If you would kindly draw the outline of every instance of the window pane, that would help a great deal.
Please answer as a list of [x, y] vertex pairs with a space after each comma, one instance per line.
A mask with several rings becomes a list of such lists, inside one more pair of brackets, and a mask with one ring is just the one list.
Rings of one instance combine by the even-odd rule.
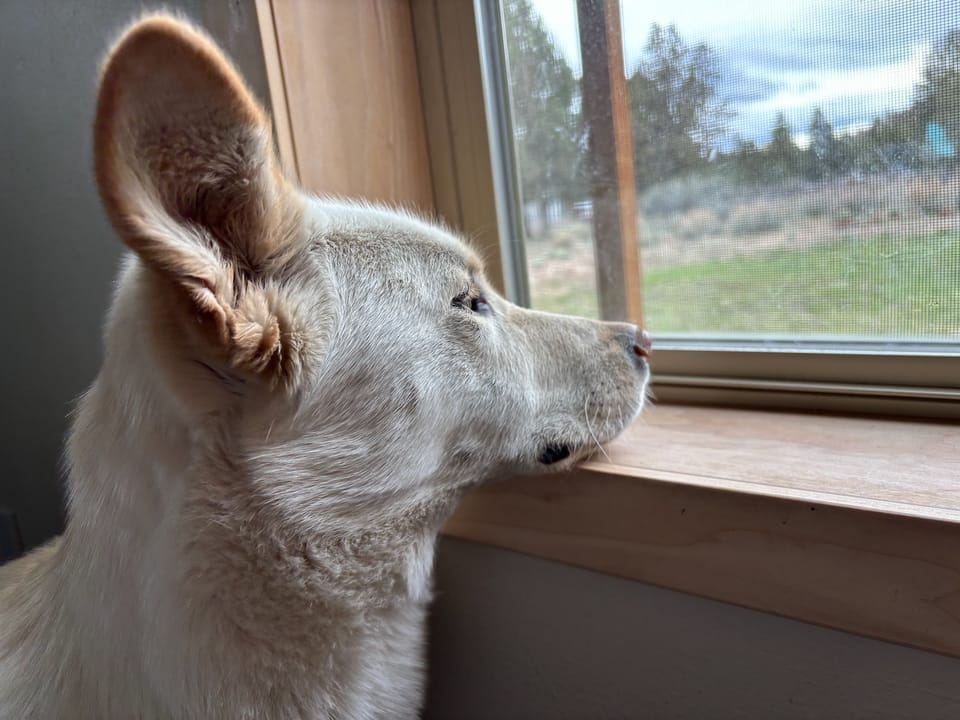
[[596, 317], [598, 311], [592, 230], [590, 223], [591, 205], [583, 169], [585, 142], [580, 106], [580, 59], [574, 2], [537, 3], [530, 0], [506, 0], [502, 5], [514, 141], [520, 186], [531, 304], [540, 309]]
[[[623, 0], [621, 22], [631, 114], [646, 324], [659, 334], [876, 338], [960, 341], [960, 18], [954, 1], [874, 2], [835, 0], [785, 4], [759, 0], [646, 2]], [[581, 64], [575, 3], [552, 0], [503, 0], [516, 147], [525, 214], [528, 267], [534, 307], [593, 315], [597, 307], [590, 197], [584, 169], [587, 144], [580, 115]]]

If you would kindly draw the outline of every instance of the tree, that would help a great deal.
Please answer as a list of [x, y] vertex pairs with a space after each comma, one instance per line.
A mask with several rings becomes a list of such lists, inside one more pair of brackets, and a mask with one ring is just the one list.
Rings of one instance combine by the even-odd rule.
[[731, 155], [726, 157], [727, 167], [732, 167], [735, 178], [741, 183], [752, 185], [759, 184], [765, 180], [764, 174], [765, 162], [764, 153], [758, 149], [755, 142], [738, 137], [735, 141], [735, 148]]
[[919, 123], [918, 132], [926, 134], [933, 123], [938, 124], [945, 131], [947, 139], [955, 144], [960, 140], [960, 29], [953, 29], [946, 33], [927, 58], [923, 73], [923, 80], [918, 88], [914, 107]]
[[571, 68], [546, 29], [542, 19], [527, 0], [508, 0], [504, 5], [507, 55], [509, 62], [509, 80], [514, 136], [523, 202], [536, 204], [543, 219], [548, 202], [557, 200], [570, 204], [585, 194], [585, 187], [578, 171], [582, 152], [582, 126], [580, 115], [575, 106], [578, 99], [578, 84]]
[[799, 170], [800, 152], [792, 137], [792, 131], [786, 119], [785, 115], [782, 111], [777, 113], [774, 126], [771, 132], [771, 140], [765, 151], [767, 171], [773, 179], [782, 180], [797, 175]]
[[811, 180], [818, 180], [835, 175], [842, 170], [841, 148], [834, 136], [833, 128], [820, 107], [816, 107], [813, 111], [808, 132], [809, 144], [804, 153], [803, 162], [804, 176]]
[[703, 166], [720, 135], [724, 132], [729, 113], [725, 105], [717, 99], [719, 73], [716, 53], [704, 43], [690, 46], [685, 43], [674, 24], [664, 27], [655, 22], [651, 27], [642, 57], [628, 80], [633, 130], [635, 165], [638, 189]]

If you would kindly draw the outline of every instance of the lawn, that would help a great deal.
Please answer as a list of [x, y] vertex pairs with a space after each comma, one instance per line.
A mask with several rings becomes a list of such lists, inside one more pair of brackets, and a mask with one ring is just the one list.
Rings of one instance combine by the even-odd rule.
[[[947, 231], [917, 236], [886, 236], [869, 239], [845, 239], [800, 250], [775, 250], [756, 255], [686, 264], [650, 271], [644, 277], [646, 324], [653, 332], [676, 331], [866, 335], [871, 336], [960, 338], [960, 231]], [[596, 297], [590, 287], [570, 286], [534, 297], [536, 308], [595, 317], [597, 311]]]

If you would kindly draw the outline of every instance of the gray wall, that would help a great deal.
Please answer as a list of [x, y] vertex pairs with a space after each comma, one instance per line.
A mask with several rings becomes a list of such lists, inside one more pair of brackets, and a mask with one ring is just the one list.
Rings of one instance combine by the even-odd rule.
[[[145, 3], [138, 0], [1, 0], [0, 7], [0, 221], [3, 247], [3, 281], [0, 285], [0, 305], [5, 311], [0, 370], [3, 385], [0, 409], [0, 505], [16, 510], [27, 546], [34, 546], [61, 530], [62, 483], [60, 461], [70, 404], [93, 380], [101, 359], [101, 327], [121, 249], [101, 209], [92, 176], [91, 129], [98, 63], [109, 42], [124, 24], [141, 12]], [[205, 25], [230, 49], [260, 97], [266, 96], [266, 80], [252, 0], [165, 0], [164, 6], [178, 9]]]
[[617, 718], [704, 720], [750, 719], [767, 720], [934, 720], [960, 717], [960, 661], [458, 540], [441, 541], [430, 647], [431, 682], [426, 720], [514, 720], [577, 720]]

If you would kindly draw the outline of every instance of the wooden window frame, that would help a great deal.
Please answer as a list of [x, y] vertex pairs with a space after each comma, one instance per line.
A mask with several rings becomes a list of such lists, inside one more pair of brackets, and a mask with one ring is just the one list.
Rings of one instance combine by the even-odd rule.
[[960, 445], [955, 428], [938, 423], [722, 408], [667, 406], [657, 409], [607, 448], [608, 460], [593, 459], [568, 475], [513, 479], [484, 486], [466, 499], [444, 530], [448, 535], [880, 639], [960, 658], [960, 501], [941, 489], [960, 476]]
[[[469, 497], [444, 531], [448, 534], [920, 648], [960, 657], [960, 500], [942, 489], [960, 477], [960, 433], [955, 426], [960, 361], [920, 346], [898, 356], [866, 343], [843, 351], [792, 344], [746, 346], [719, 339], [708, 344], [661, 343], [654, 354], [658, 397], [666, 404], [648, 413], [608, 450], [609, 459], [590, 461], [564, 477], [516, 478], [490, 485]], [[409, 34], [419, 85], [394, 99], [415, 101], [422, 113], [426, 151], [386, 158], [391, 164], [413, 163], [415, 172], [429, 172], [434, 213], [470, 237], [487, 259], [490, 279], [512, 299], [523, 299], [523, 284], [510, 282], [511, 269], [523, 263], [518, 221], [509, 211], [517, 189], [509, 182], [512, 158], [508, 118], [487, 98], [504, 89], [496, 73], [497, 37], [483, 30], [499, 14], [494, 0], [401, 0], [410, 17], [399, 11], [396, 32]], [[277, 4], [295, 0], [256, 0], [280, 147], [288, 166], [302, 171], [306, 145], [298, 141], [290, 114], [298, 110], [283, 70], [281, 39], [272, 18]], [[603, 36], [609, 43], [613, 0], [584, 0], [605, 14]], [[791, 408], [791, 412], [706, 406], [740, 404]], [[847, 417], [797, 413], [796, 409], [844, 411]], [[883, 414], [935, 418], [926, 422], [879, 416]], [[815, 460], [819, 474], [811, 477], [808, 464]], [[615, 211], [622, 222], [624, 205], [618, 200]]]
[[[876, 443], [877, 435], [918, 439], [925, 433], [949, 432], [960, 407], [960, 360], [955, 348], [916, 346], [893, 353], [880, 343], [854, 343], [843, 347], [790, 342], [732, 343], [723, 338], [692, 344], [676, 338], [661, 343], [654, 353], [655, 392], [665, 408], [652, 411], [608, 450], [611, 460], [592, 460], [565, 477], [515, 478], [486, 487], [469, 497], [445, 529], [447, 534], [908, 645], [960, 657], [960, 617], [949, 601], [960, 588], [960, 503], [945, 507], [919, 500], [902, 487], [899, 499], [878, 499], [859, 486], [843, 491], [852, 469], [874, 479], [903, 465], [903, 443]], [[423, 12], [434, 19], [429, 36], [418, 33], [419, 62], [429, 65], [438, 56], [427, 49], [456, 29], [455, 36], [478, 35], [477, 57], [465, 53], [444, 67], [447, 83], [481, 86], [487, 94], [503, 92], [503, 79], [483, 77], [492, 62], [482, 54], [503, 51], [488, 36], [492, 18], [499, 18], [496, 0], [414, 0], [415, 18]], [[703, 428], [704, 445], [724, 447], [725, 453], [703, 452], [705, 467], [669, 470], [685, 463], [667, 451], [656, 468], [643, 461], [643, 451], [653, 446], [671, 448], [676, 444], [676, 428], [659, 426], [680, 416], [688, 427]], [[843, 438], [847, 452], [832, 475], [816, 440], [818, 426]], [[960, 477], [960, 467], [951, 463], [948, 441], [934, 458], [907, 458], [908, 462], [924, 462], [932, 478]], [[800, 457], [818, 456], [829, 492], [801, 487], [790, 478], [803, 476]], [[512, 152], [507, 131], [474, 140], [474, 147], [487, 143], [493, 167], [510, 167], [499, 156]], [[616, 36], [616, 1], [588, 0], [593, 13], [603, 13], [605, 39]], [[770, 429], [768, 435], [749, 442], [724, 429], [726, 420], [734, 427], [748, 419]], [[769, 472], [749, 473], [754, 464], [768, 469], [783, 457], [780, 478]], [[426, 104], [424, 114], [449, 117], [450, 107]], [[496, 226], [501, 234], [521, 231], [502, 216]], [[476, 125], [447, 127], [450, 134], [483, 130]], [[624, 257], [622, 246], [607, 244], [607, 255]], [[836, 416], [797, 414], [824, 409], [844, 414]], [[904, 415], [934, 418], [929, 422], [905, 421]], [[511, 253], [511, 241], [490, 244]], [[670, 531], [670, 524], [683, 522], [683, 532]], [[714, 406], [761, 408], [737, 411]], [[910, 475], [922, 484], [923, 473]], [[485, 186], [493, 194], [495, 179]]]

